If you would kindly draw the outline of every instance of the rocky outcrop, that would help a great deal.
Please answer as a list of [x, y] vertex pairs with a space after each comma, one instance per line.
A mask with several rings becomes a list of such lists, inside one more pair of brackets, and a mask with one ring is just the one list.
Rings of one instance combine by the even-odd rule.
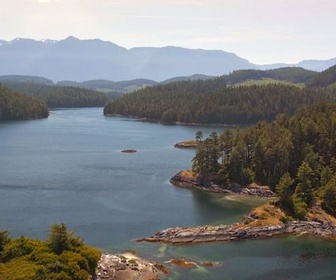
[[186, 188], [196, 189], [209, 192], [222, 193], [227, 193], [244, 195], [262, 197], [269, 197], [273, 196], [273, 192], [266, 186], [260, 186], [254, 183], [244, 187], [236, 183], [232, 183], [225, 187], [223, 187], [213, 182], [212, 180], [216, 178], [210, 174], [205, 176], [193, 175], [191, 171], [181, 171], [173, 176], [170, 180], [171, 183], [176, 186]]
[[161, 264], [157, 263], [151, 263], [139, 258], [134, 255], [130, 254], [120, 255], [115, 255], [103, 254], [100, 259], [98, 263], [96, 272], [97, 280], [110, 280], [114, 279], [129, 280], [153, 280], [160, 279], [159, 274], [163, 272], [164, 268]]
[[255, 227], [245, 226], [243, 224], [211, 226], [207, 226], [192, 228], [185, 228], [175, 227], [166, 229], [157, 233], [152, 236], [140, 239], [137, 241], [158, 242], [177, 244], [183, 244], [188, 243], [188, 244], [209, 242], [230, 241], [234, 241], [250, 239], [261, 239], [268, 238], [290, 234], [308, 234], [320, 237], [336, 238], [336, 225], [334, 224], [308, 221], [294, 221], [285, 223], [279, 225]]
[[184, 142], [179, 142], [174, 145], [175, 148], [186, 149], [197, 149], [200, 143], [199, 141], [182, 141]]

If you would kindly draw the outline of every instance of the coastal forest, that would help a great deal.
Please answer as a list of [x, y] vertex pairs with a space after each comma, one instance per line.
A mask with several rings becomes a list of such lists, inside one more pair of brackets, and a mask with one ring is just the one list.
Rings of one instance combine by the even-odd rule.
[[322, 207], [328, 212], [335, 215], [336, 209], [336, 104], [331, 102], [323, 102], [303, 107], [291, 116], [287, 114], [278, 114], [275, 120], [271, 122], [260, 122], [250, 127], [233, 131], [229, 129], [220, 134], [213, 133], [203, 141], [201, 139], [202, 133], [196, 134], [196, 140], [201, 142], [192, 163], [192, 170], [201, 176], [209, 177], [224, 188], [228, 188], [233, 182], [245, 185], [255, 182], [261, 185], [270, 186], [278, 195], [277, 205], [290, 216], [296, 219], [304, 219], [308, 209], [317, 203], [321, 203]]
[[42, 100], [16, 92], [9, 88], [0, 84], [0, 121], [13, 120], [22, 120], [31, 119], [44, 118], [48, 117], [48, 108]]
[[53, 224], [49, 230], [49, 237], [45, 240], [37, 240], [24, 237], [15, 238], [11, 238], [8, 232], [0, 230], [0, 280], [12, 280], [27, 279], [40, 280], [44, 279], [53, 280], [84, 280], [93, 279], [98, 261], [100, 258], [101, 253], [98, 249], [85, 245], [82, 239], [74, 235], [73, 232], [68, 231], [64, 224]]
[[[335, 102], [335, 87], [331, 86], [335, 81], [329, 77], [334, 77], [336, 68], [333, 67], [321, 73], [316, 73], [299, 68], [262, 71], [254, 70], [240, 70], [229, 75], [207, 80], [182, 81], [148, 87], [123, 96], [116, 100], [108, 102], [104, 108], [104, 115], [118, 115], [131, 116], [164, 123], [207, 124], [245, 125], [254, 124], [260, 121], [272, 121], [280, 113], [293, 114], [300, 106], [313, 104], [320, 101]], [[262, 80], [264, 83], [247, 85], [238, 83], [252, 79], [257, 80], [263, 78], [274, 80]], [[288, 81], [282, 84], [278, 81]], [[317, 86], [323, 84], [323, 87]]]
[[12, 88], [18, 92], [38, 98], [46, 103], [49, 108], [69, 108], [92, 107], [103, 107], [105, 103], [108, 99], [104, 93], [93, 90], [76, 87], [68, 86], [58, 86], [25, 82], [10, 82], [7, 86]]

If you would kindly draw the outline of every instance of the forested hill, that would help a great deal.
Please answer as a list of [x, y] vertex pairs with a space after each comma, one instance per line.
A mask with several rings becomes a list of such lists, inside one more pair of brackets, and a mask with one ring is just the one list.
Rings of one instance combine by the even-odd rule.
[[213, 133], [200, 144], [193, 162], [193, 170], [197, 173], [205, 175], [211, 174], [219, 184], [226, 186], [231, 182], [236, 182], [244, 185], [254, 182], [269, 186], [278, 193], [279, 197], [277, 204], [287, 213], [297, 219], [304, 219], [309, 208], [320, 202], [327, 211], [336, 214], [336, 104], [323, 102], [302, 108], [292, 116], [281, 114], [271, 123], [261, 122], [253, 126], [234, 132], [226, 129], [222, 134]]
[[43, 101], [36, 98], [18, 93], [11, 89], [0, 84], [0, 121], [9, 120], [22, 120], [29, 119], [44, 118], [48, 117], [48, 109], [46, 105]]
[[234, 71], [228, 75], [223, 76], [223, 78], [228, 85], [231, 85], [245, 82], [249, 80], [261, 80], [270, 79], [278, 81], [284, 81], [296, 84], [299, 83], [306, 83], [320, 73], [308, 70], [298, 67], [285, 67], [283, 68], [267, 70], [255, 70], [251, 69]]
[[295, 86], [279, 84], [272, 84], [260, 85], [227, 87], [225, 78], [221, 77], [212, 80], [200, 81], [187, 81], [149, 87], [124, 96], [114, 101], [107, 103], [104, 109], [104, 115], [115, 114], [119, 114], [127, 116], [131, 116], [168, 123], [172, 123], [179, 122], [183, 123], [216, 124], [250, 124], [255, 123], [261, 120], [273, 120], [278, 113], [286, 113], [291, 114], [295, 112], [300, 105], [307, 104], [311, 104], [323, 100], [335, 101], [336, 97], [335, 93], [331, 91], [313, 89]]
[[75, 87], [63, 86], [59, 86], [27, 82], [23, 82], [11, 81], [13, 82], [6, 81], [6, 85], [12, 88], [18, 92], [34, 96], [46, 102], [49, 108], [63, 108], [86, 107], [103, 107], [105, 103], [108, 99], [104, 93], [93, 90]]
[[336, 65], [334, 65], [326, 70], [314, 76], [311, 80], [307, 82], [307, 86], [314, 87], [336, 87]]

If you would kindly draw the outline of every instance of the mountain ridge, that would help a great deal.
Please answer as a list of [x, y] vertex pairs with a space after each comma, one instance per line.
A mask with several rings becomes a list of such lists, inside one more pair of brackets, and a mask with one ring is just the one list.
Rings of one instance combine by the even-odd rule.
[[70, 80], [79, 82], [89, 80], [102, 79], [118, 81], [143, 78], [158, 81], [163, 81], [175, 77], [199, 74], [214, 76], [224, 75], [236, 70], [245, 69], [256, 69], [260, 70], [288, 66], [297, 66], [316, 71], [323, 71], [336, 63], [336, 57], [329, 60], [305, 60], [295, 64], [280, 64], [257, 65], [233, 53], [220, 50], [190, 49], [176, 46], [154, 47], [136, 47], [128, 49], [111, 42], [98, 39], [80, 39], [70, 36], [62, 40], [37, 40], [26, 38], [17, 38], [10, 41], [0, 40], [0, 75], [23, 75], [42, 76], [55, 81]]

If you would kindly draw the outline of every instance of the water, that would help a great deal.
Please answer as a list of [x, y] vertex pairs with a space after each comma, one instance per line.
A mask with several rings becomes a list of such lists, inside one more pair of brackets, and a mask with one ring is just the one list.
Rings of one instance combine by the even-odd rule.
[[[168, 266], [171, 279], [332, 279], [336, 277], [335, 259], [336, 245], [332, 242], [316, 239], [291, 237], [278, 239], [228, 243], [205, 244], [194, 246], [172, 246], [159, 244], [137, 243], [135, 239], [150, 235], [164, 228], [175, 226], [189, 226], [237, 222], [255, 206], [262, 202], [257, 199], [230, 199], [224, 195], [212, 194], [178, 188], [171, 185], [168, 179], [180, 170], [189, 168], [195, 151], [174, 149], [173, 145], [178, 141], [193, 139], [197, 130], [202, 129], [205, 135], [220, 128], [214, 128], [179, 126], [166, 126], [123, 118], [103, 117], [101, 108], [54, 110], [48, 119], [0, 123], [0, 225], [14, 236], [24, 235], [35, 238], [46, 238], [50, 224], [63, 222], [87, 243], [98, 247], [107, 252], [121, 252], [127, 249], [134, 249], [142, 256], [163, 262], [173, 258], [186, 258], [197, 262], [206, 261], [218, 262], [218, 266], [211, 268], [198, 267], [186, 270]], [[136, 149], [138, 153], [124, 154], [119, 151], [130, 148]]]

